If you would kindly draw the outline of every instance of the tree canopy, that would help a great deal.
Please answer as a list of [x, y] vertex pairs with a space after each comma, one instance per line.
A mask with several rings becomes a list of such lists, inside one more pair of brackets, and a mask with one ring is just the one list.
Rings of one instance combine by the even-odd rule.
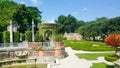
[[95, 39], [96, 41], [95, 37], [97, 36], [100, 36], [102, 40], [105, 40], [103, 39], [109, 35], [109, 34], [114, 33], [120, 33], [120, 17], [116, 17], [114, 18], [108, 19], [105, 17], [100, 17], [102, 18], [97, 18], [96, 20], [86, 23], [85, 26], [79, 27], [77, 31], [85, 37], [83, 38], [88, 38], [92, 37], [94, 41]]
[[1, 0], [0, 3], [0, 31], [2, 31], [6, 30], [6, 26], [9, 24], [9, 20], [12, 19], [13, 21], [13, 23], [17, 24], [19, 26], [18, 31], [22, 32], [23, 34], [26, 30], [31, 29], [32, 24], [31, 26], [32, 20], [33, 18], [34, 21], [36, 26], [35, 26], [37, 29], [36, 25], [37, 27], [37, 24], [41, 22], [41, 13], [38, 9], [37, 7], [28, 7], [30, 6], [27, 7], [23, 4], [18, 5], [18, 4], [11, 0], [3, 0], [5, 1]]
[[75, 32], [78, 27], [84, 25], [84, 21], [79, 21], [73, 16], [69, 14], [68, 16], [60, 15], [57, 19], [56, 21], [55, 19], [55, 21], [57, 25], [57, 29], [58, 33], [72, 32]]
[[0, 3], [0, 31], [2, 31], [6, 30], [6, 26], [7, 26], [10, 19], [14, 19], [13, 18], [14, 13], [16, 13], [18, 7], [17, 3], [14, 2], [9, 0], [5, 0], [3, 1], [1, 0]]

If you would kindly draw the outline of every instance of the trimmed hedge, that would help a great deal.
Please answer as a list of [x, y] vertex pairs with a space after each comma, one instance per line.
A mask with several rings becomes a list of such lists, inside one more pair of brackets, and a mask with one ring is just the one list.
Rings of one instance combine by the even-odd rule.
[[22, 34], [22, 41], [25, 41], [25, 34]]
[[106, 61], [112, 62], [117, 60], [119, 57], [115, 54], [110, 55], [104, 56]]
[[35, 42], [42, 42], [43, 40], [43, 38], [41, 34], [36, 33], [35, 36]]
[[10, 32], [8, 31], [4, 31], [3, 33], [4, 43], [10, 43]]
[[4, 33], [0, 32], [0, 43], [3, 43], [3, 34]]
[[32, 40], [32, 31], [28, 30], [25, 32], [25, 39], [26, 41], [31, 42]]
[[20, 34], [18, 30], [17, 32], [13, 32], [13, 38], [14, 42], [19, 42], [20, 40]]

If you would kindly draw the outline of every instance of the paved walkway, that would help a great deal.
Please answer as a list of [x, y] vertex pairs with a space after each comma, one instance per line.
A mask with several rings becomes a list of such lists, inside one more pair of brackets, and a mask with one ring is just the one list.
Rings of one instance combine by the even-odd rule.
[[85, 59], [80, 59], [76, 56], [74, 55], [77, 53], [107, 53], [111, 51], [101, 52], [95, 52], [83, 51], [79, 51], [73, 50], [69, 47], [66, 47], [65, 49], [68, 54], [68, 57], [67, 57], [58, 61], [61, 63], [58, 65], [54, 65], [50, 67], [53, 68], [90, 68], [91, 67], [93, 63], [104, 62], [110, 65], [113, 65], [113, 63], [108, 62], [104, 60], [104, 57], [98, 57], [98, 60], [91, 60], [89, 61]]

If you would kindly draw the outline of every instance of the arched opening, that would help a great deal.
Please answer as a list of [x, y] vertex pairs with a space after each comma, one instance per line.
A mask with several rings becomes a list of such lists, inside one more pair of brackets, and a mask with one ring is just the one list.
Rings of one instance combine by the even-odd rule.
[[52, 39], [52, 31], [48, 30], [46, 30], [44, 34], [44, 42], [50, 42]]

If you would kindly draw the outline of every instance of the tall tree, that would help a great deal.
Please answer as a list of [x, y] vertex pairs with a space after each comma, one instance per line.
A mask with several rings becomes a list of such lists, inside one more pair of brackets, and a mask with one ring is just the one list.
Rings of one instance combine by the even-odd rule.
[[74, 16], [70, 15], [66, 16], [62, 15], [60, 15], [56, 21], [57, 27], [58, 25], [57, 31], [58, 29], [58, 33], [65, 33], [65, 31], [68, 32], [75, 32], [75, 31], [77, 27], [77, 20]]
[[27, 30], [30, 29], [31, 29], [31, 28], [32, 24], [31, 26], [32, 22], [32, 19], [34, 19], [35, 25], [36, 25], [41, 22], [41, 14], [40, 16], [41, 12], [35, 7], [27, 7], [23, 4], [21, 4], [18, 9], [16, 13], [15, 13], [13, 17], [14, 17], [14, 19], [19, 26], [19, 29], [18, 30], [23, 33]]
[[6, 30], [6, 26], [7, 26], [10, 19], [13, 19], [13, 16], [15, 12], [16, 12], [18, 7], [17, 3], [14, 2], [10, 0], [0, 0], [0, 31], [2, 31]]

